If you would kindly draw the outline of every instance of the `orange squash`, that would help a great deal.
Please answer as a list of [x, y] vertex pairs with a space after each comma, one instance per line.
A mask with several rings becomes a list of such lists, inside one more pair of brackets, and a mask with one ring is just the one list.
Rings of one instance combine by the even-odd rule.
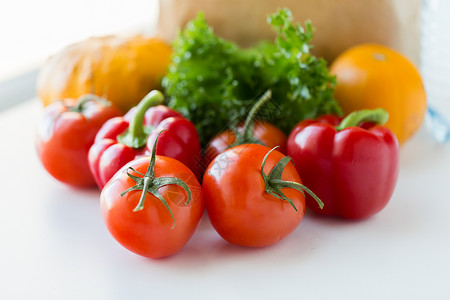
[[337, 57], [330, 67], [331, 73], [337, 76], [337, 84], [334, 96], [343, 110], [347, 114], [358, 109], [366, 109], [383, 108], [389, 112], [389, 120], [385, 125], [395, 133], [401, 145], [410, 138], [420, 127], [423, 121], [426, 109], [426, 94], [420, 73], [412, 63], [400, 53], [381, 45], [371, 44], [363, 44], [349, 49]]
[[169, 45], [157, 38], [151, 38], [138, 35], [129, 37], [107, 36], [90, 38], [68, 46], [48, 59], [43, 66], [38, 77], [37, 89], [38, 95], [45, 106], [60, 99], [75, 98], [85, 94], [90, 93], [106, 98], [110, 101], [124, 113], [134, 106], [150, 91], [154, 89], [160, 89], [161, 78], [165, 75], [170, 61], [171, 49]]

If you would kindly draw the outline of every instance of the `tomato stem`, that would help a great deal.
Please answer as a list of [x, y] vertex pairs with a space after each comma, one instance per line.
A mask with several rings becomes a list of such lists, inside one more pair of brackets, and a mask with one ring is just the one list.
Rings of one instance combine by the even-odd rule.
[[[164, 130], [162, 130], [157, 136], [153, 146], [150, 161], [147, 169], [146, 174], [139, 173], [131, 167], [127, 170], [127, 174], [136, 184], [120, 194], [123, 196], [130, 191], [141, 190], [141, 195], [138, 204], [133, 211], [136, 212], [140, 211], [144, 208], [144, 204], [146, 200], [147, 193], [149, 193], [160, 200], [170, 214], [173, 221], [173, 229], [176, 224], [173, 213], [168, 203], [159, 192], [158, 189], [164, 186], [172, 184], [178, 185], [186, 191], [188, 195], [188, 199], [185, 203], [185, 205], [189, 204], [192, 196], [189, 186], [181, 179], [174, 177], [155, 177], [156, 153], [156, 147], [159, 136]], [[129, 172], [130, 170], [143, 177], [141, 177], [134, 175]]]
[[282, 180], [281, 177], [285, 167], [292, 159], [288, 156], [284, 156], [273, 168], [268, 175], [264, 172], [264, 168], [268, 157], [270, 153], [277, 149], [279, 146], [273, 148], [264, 156], [261, 167], [261, 171], [265, 184], [265, 192], [279, 199], [286, 201], [297, 211], [298, 211], [296, 207], [291, 199], [287, 198], [281, 190], [283, 188], [292, 188], [301, 192], [305, 197], [305, 191], [311, 196], [315, 199], [321, 209], [323, 208], [324, 204], [311, 190], [302, 184], [297, 182], [289, 181]]
[[253, 137], [253, 128], [254, 120], [256, 116], [257, 113], [263, 105], [271, 99], [272, 93], [270, 89], [269, 88], [262, 96], [252, 107], [247, 117], [243, 127], [244, 137], [249, 138], [249, 137]]
[[148, 189], [152, 181], [152, 180], [150, 177], [146, 176], [144, 176], [143, 181], [143, 187], [140, 199], [138, 205], [134, 208], [134, 212], [142, 210], [144, 208], [144, 204], [147, 192], [148, 192]]
[[118, 141], [123, 144], [127, 145], [135, 149], [143, 147], [147, 142], [148, 133], [146, 131], [144, 127], [144, 119], [146, 111], [151, 107], [158, 105], [163, 103], [164, 99], [164, 95], [159, 91], [153, 90], [146, 95], [140, 102], [137, 106], [136, 114], [133, 117], [130, 122], [128, 130], [123, 134], [118, 137]]
[[353, 112], [343, 119], [342, 122], [335, 128], [339, 131], [344, 129], [348, 127], [354, 127], [358, 125], [363, 122], [371, 122], [377, 125], [384, 125], [387, 121], [389, 117], [389, 113], [385, 110], [381, 108], [371, 110], [369, 109], [355, 111]]
[[256, 117], [257, 113], [265, 103], [266, 103], [271, 99], [272, 93], [270, 89], [265, 92], [257, 102], [253, 105], [248, 114], [245, 121], [242, 131], [234, 130], [235, 132], [236, 140], [229, 148], [240, 145], [245, 144], [253, 143], [254, 144], [262, 144], [262, 142], [255, 138], [253, 133], [255, 117]]
[[86, 103], [90, 102], [91, 101], [98, 102], [105, 106], [110, 106], [111, 104], [109, 101], [101, 97], [97, 96], [93, 94], [87, 94], [78, 98], [78, 99], [74, 107], [71, 107], [70, 110], [74, 112], [82, 113], [85, 108]]

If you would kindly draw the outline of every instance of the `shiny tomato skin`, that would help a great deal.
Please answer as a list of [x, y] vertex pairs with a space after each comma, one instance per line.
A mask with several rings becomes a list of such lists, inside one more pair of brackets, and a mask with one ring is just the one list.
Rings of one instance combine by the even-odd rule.
[[[261, 247], [274, 244], [281, 240], [297, 228], [303, 218], [305, 209], [305, 199], [302, 193], [296, 190], [283, 187], [282, 192], [292, 200], [298, 212], [286, 201], [277, 198], [265, 192], [265, 186], [261, 171], [261, 164], [264, 157], [271, 149], [262, 145], [246, 144], [231, 148], [222, 153], [213, 160], [205, 172], [203, 179], [203, 189], [205, 196], [208, 215], [214, 228], [224, 239], [233, 244], [250, 247]], [[289, 162], [283, 172], [282, 179], [301, 183], [301, 179], [293, 164]], [[284, 155], [275, 150], [269, 156], [264, 169], [266, 175]]]
[[[262, 144], [268, 147], [272, 148], [279, 145], [278, 151], [285, 154], [286, 150], [287, 136], [278, 128], [272, 124], [268, 122], [262, 121], [256, 121], [254, 125], [253, 134], [255, 138], [262, 142]], [[205, 152], [204, 159], [205, 169], [215, 157], [230, 147], [236, 140], [236, 136], [232, 130], [225, 130], [214, 137], [208, 144]], [[243, 127], [242, 123], [238, 128], [239, 131], [242, 131]]]
[[[192, 196], [189, 204], [185, 204], [189, 196], [181, 187], [174, 185], [162, 186], [158, 191], [166, 200], [172, 211], [176, 222], [175, 227], [169, 212], [159, 199], [147, 192], [143, 210], [135, 212], [133, 211], [137, 205], [141, 196], [142, 190], [128, 192], [124, 196], [119, 195], [136, 183], [125, 173], [130, 166], [145, 175], [151, 157], [146, 156], [133, 160], [120, 169], [106, 185], [101, 193], [101, 210], [104, 221], [110, 233], [122, 246], [139, 255], [151, 258], [159, 258], [172, 255], [180, 251], [193, 235], [202, 217], [204, 210], [204, 200], [201, 186], [196, 177], [186, 166], [174, 159], [156, 155], [155, 177], [176, 177], [185, 181], [191, 190]], [[134, 175], [138, 175], [130, 171]]]
[[38, 126], [36, 141], [36, 148], [40, 161], [49, 174], [59, 181], [70, 185], [82, 187], [87, 186], [93, 186], [95, 182], [88, 165], [88, 153], [97, 133], [103, 124], [109, 119], [119, 115], [120, 113], [117, 108], [92, 101], [86, 102], [82, 112], [73, 111], [69, 110], [76, 104], [71, 100], [65, 100], [52, 103], [44, 109], [43, 114]]

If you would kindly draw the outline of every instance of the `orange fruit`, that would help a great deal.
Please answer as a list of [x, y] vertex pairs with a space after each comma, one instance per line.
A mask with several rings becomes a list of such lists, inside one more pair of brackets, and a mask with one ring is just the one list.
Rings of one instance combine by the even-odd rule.
[[346, 115], [354, 110], [383, 108], [389, 112], [389, 121], [384, 125], [396, 134], [400, 144], [404, 143], [421, 127], [426, 111], [426, 94], [421, 76], [417, 68], [403, 55], [385, 46], [373, 44], [362, 44], [347, 50], [337, 57], [330, 67], [331, 73], [337, 76], [337, 84], [334, 96]]

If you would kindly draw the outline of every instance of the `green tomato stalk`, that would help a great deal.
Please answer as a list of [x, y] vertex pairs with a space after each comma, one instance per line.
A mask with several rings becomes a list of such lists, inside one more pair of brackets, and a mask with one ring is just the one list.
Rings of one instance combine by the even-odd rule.
[[267, 153], [263, 159], [261, 167], [261, 171], [265, 184], [265, 191], [269, 194], [275, 197], [288, 202], [296, 211], [298, 211], [291, 199], [287, 198], [281, 190], [283, 188], [292, 188], [301, 192], [305, 197], [305, 191], [316, 200], [318, 204], [321, 209], [323, 208], [324, 204], [311, 190], [302, 184], [295, 182], [282, 180], [281, 177], [285, 167], [292, 159], [288, 156], [284, 156], [273, 168], [267, 176], [264, 171], [264, 167], [267, 159], [271, 152], [275, 150], [279, 147], [277, 145]]
[[[188, 193], [188, 199], [185, 203], [185, 205], [189, 204], [192, 194], [188, 185], [181, 179], [174, 177], [155, 177], [156, 149], [156, 147], [159, 136], [164, 130], [158, 134], [158, 135], [153, 146], [152, 151], [151, 158], [145, 175], [132, 168], [128, 168], [127, 174], [136, 184], [120, 194], [123, 196], [127, 193], [137, 190], [142, 190], [141, 196], [138, 204], [133, 211], [136, 212], [140, 211], [144, 208], [144, 204], [146, 200], [147, 192], [159, 199], [169, 212], [172, 218], [173, 222], [172, 228], [174, 228], [176, 224], [175, 218], [169, 205], [162, 195], [159, 193], [158, 189], [167, 185], [174, 184], [183, 188]], [[130, 173], [130, 170], [143, 177], [136, 176]]]

